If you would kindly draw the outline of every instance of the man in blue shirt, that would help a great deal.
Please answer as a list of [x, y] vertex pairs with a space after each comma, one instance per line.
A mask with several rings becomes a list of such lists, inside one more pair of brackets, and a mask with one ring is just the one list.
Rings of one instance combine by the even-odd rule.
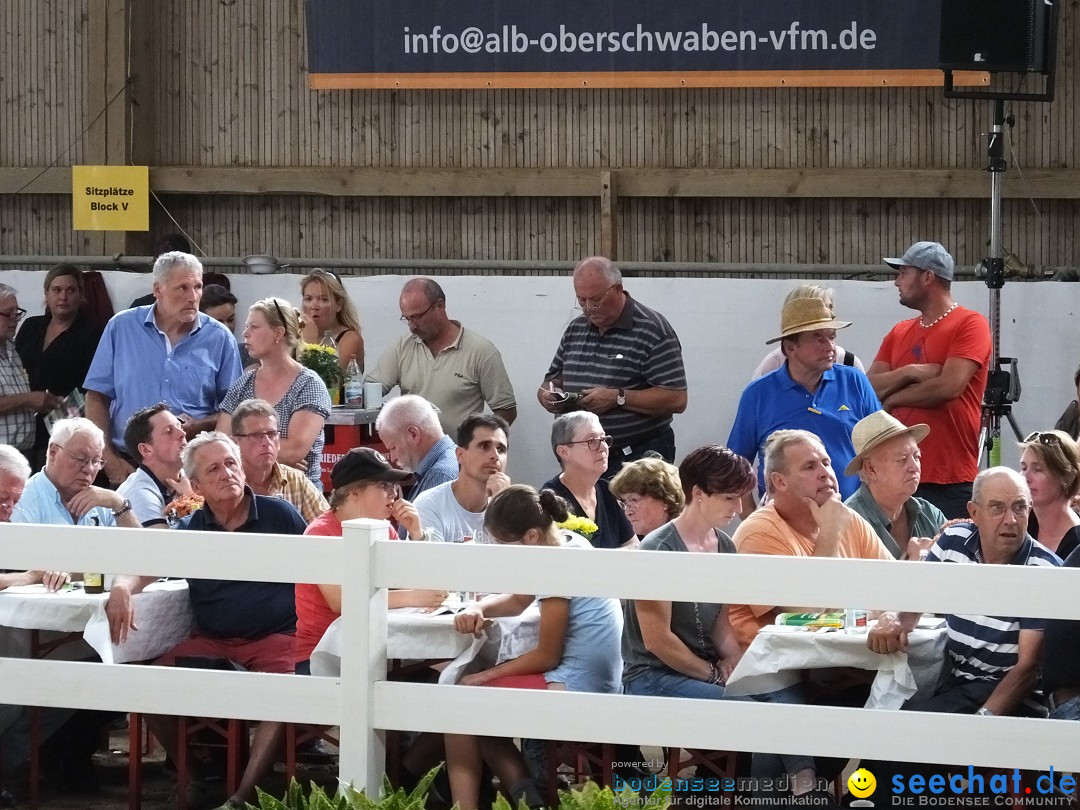
[[123, 447], [123, 433], [128, 420], [137, 410], [164, 401], [183, 425], [188, 438], [215, 426], [219, 404], [242, 370], [235, 340], [226, 327], [198, 310], [202, 292], [202, 266], [197, 258], [187, 253], [171, 252], [158, 256], [153, 268], [155, 304], [119, 312], [107, 325], [85, 381], [87, 416], [106, 433], [105, 471], [110, 481], [118, 485], [135, 470]]
[[[735, 452], [751, 461], [757, 456], [763, 458], [764, 443], [773, 432], [783, 429], [803, 429], [819, 437], [835, 469], [842, 472], [855, 456], [851, 437], [852, 429], [859, 420], [882, 408], [865, 374], [852, 366], [834, 366], [836, 330], [850, 326], [850, 322], [837, 320], [824, 301], [817, 299], [794, 299], [783, 304], [780, 336], [766, 343], [780, 342], [785, 361], [780, 368], [750, 383], [744, 390], [727, 444]], [[837, 475], [841, 496], [845, 500], [857, 490], [860, 481], [856, 475]], [[759, 465], [759, 493], [765, 492], [763, 465]], [[751, 496], [746, 497], [744, 516], [752, 510]]]
[[59, 421], [54, 425], [43, 470], [30, 477], [12, 517], [12, 522], [60, 525], [141, 527], [130, 502], [120, 493], [92, 485], [103, 463], [104, 437], [96, 425], [84, 418], [73, 418]]
[[431, 403], [420, 396], [408, 394], [397, 397], [383, 406], [376, 421], [376, 429], [392, 463], [399, 468], [414, 473], [414, 482], [407, 499], [414, 500], [421, 493], [434, 487], [457, 479], [459, 470], [455, 442], [445, 434], [436, 412]]

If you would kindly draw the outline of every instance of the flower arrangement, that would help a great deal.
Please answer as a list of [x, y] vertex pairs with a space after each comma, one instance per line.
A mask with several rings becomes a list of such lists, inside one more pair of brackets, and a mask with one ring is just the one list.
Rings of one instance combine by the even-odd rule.
[[575, 515], [571, 515], [568, 520], [555, 524], [559, 527], [576, 533], [588, 539], [599, 530], [597, 524], [588, 518]]
[[339, 387], [341, 380], [341, 372], [338, 362], [338, 353], [334, 348], [320, 344], [304, 344], [299, 359], [301, 364], [313, 371], [322, 379], [328, 390], [333, 390]]
[[203, 506], [204, 502], [204, 497], [193, 495], [183, 495], [175, 498], [166, 505], [164, 509], [164, 515], [170, 526], [174, 526], [182, 519]]

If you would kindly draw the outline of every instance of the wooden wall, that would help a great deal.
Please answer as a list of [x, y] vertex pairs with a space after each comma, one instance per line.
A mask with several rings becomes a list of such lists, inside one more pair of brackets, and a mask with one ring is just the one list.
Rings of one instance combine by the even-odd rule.
[[[153, 207], [152, 232], [174, 230], [165, 208], [210, 256], [268, 251], [281, 256], [572, 260], [605, 247], [600, 172], [614, 173], [615, 252], [621, 260], [871, 264], [918, 238], [940, 239], [967, 265], [987, 253], [989, 179], [982, 170], [991, 103], [944, 99], [937, 88], [690, 90], [313, 91], [307, 88], [303, 2], [258, 0], [4, 0], [0, 12], [0, 250], [8, 254], [139, 252], [146, 240], [71, 232], [68, 165], [128, 161], [149, 164], [162, 205]], [[1080, 85], [1076, 77], [1077, 12], [1065, 3], [1060, 43], [1058, 99], [1052, 104], [1010, 103], [1017, 120], [1010, 133], [1004, 246], [1027, 265], [1075, 265], [1080, 185]]]

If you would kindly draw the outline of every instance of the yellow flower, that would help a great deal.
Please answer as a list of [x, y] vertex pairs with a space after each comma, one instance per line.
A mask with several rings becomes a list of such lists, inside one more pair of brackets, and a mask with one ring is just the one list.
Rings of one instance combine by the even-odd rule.
[[556, 524], [561, 528], [574, 532], [588, 538], [598, 531], [597, 524], [588, 518], [575, 515], [571, 515], [567, 520]]

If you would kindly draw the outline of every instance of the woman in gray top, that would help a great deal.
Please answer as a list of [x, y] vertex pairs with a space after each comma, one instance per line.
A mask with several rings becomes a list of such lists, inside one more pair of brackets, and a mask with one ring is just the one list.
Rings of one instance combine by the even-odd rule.
[[[725, 605], [710, 603], [635, 600], [625, 602], [622, 646], [624, 663], [623, 680], [626, 694], [717, 699], [724, 698], [724, 683], [742, 654], [730, 628]], [[713, 445], [692, 451], [678, 468], [686, 506], [678, 517], [649, 534], [641, 543], [641, 549], [685, 552], [734, 553], [731, 539], [717, 527], [727, 526], [739, 509], [742, 496], [754, 486], [754, 476], [748, 461], [726, 448]]]

